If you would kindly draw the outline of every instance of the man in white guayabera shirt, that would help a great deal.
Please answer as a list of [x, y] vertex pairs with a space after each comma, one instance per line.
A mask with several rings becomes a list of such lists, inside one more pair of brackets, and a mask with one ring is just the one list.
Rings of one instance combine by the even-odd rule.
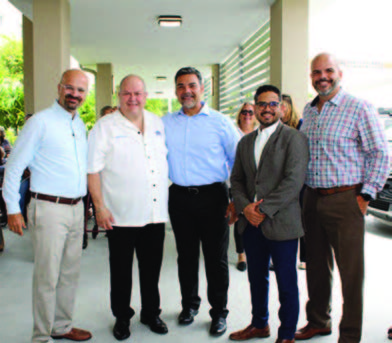
[[9, 229], [22, 236], [25, 225], [19, 204], [19, 191], [21, 177], [27, 166], [32, 174], [30, 188], [32, 197], [28, 210], [28, 225], [31, 233], [34, 250], [33, 296], [33, 307], [34, 325], [32, 343], [53, 342], [52, 338], [64, 338], [76, 341], [85, 341], [92, 337], [90, 332], [72, 327], [72, 320], [77, 284], [79, 278], [82, 249], [83, 223], [83, 204], [81, 200], [87, 191], [87, 143], [85, 127], [76, 110], [81, 106], [86, 97], [88, 89], [88, 79], [81, 70], [69, 70], [64, 73], [58, 86], [58, 100], [50, 107], [36, 114], [26, 123], [17, 140], [6, 166], [3, 194], [7, 207]]
[[130, 320], [135, 312], [130, 306], [132, 286], [132, 270], [134, 250], [138, 259], [141, 296], [141, 322], [149, 326], [152, 332], [163, 334], [168, 332], [167, 326], [160, 318], [160, 297], [158, 284], [162, 262], [164, 238], [164, 224], [168, 219], [168, 175], [167, 154], [163, 124], [160, 118], [144, 109], [147, 96], [144, 82], [139, 76], [129, 75], [121, 81], [118, 95], [120, 107], [117, 111], [99, 120], [89, 136], [88, 178], [89, 188], [96, 210], [97, 224], [107, 230], [109, 250], [110, 255], [109, 259], [111, 280], [111, 308], [116, 321], [113, 330], [114, 337], [118, 340], [124, 340], [130, 336]]

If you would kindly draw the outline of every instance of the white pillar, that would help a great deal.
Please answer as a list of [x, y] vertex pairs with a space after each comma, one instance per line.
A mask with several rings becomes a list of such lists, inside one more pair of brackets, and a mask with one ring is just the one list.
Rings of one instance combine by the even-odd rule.
[[70, 5], [68, 0], [33, 0], [33, 22], [34, 28], [33, 32], [34, 70], [34, 107], [36, 112], [50, 106], [57, 97], [57, 85], [63, 72], [69, 68], [70, 64]]
[[211, 102], [211, 107], [214, 109], [219, 111], [220, 105], [220, 89], [219, 85], [220, 81], [220, 65], [218, 64], [213, 64], [211, 67], [211, 82], [212, 80], [211, 89], [212, 93]]
[[98, 118], [99, 114], [102, 107], [107, 106], [107, 105], [112, 106], [113, 87], [113, 83], [112, 64], [108, 63], [104, 63], [100, 64], [97, 64], [96, 88], [96, 114]]
[[276, 0], [271, 7], [270, 19], [271, 23], [271, 83], [281, 89], [282, 93], [286, 93], [292, 96], [294, 102], [301, 113], [307, 101], [309, 73], [308, 44], [309, 16], [309, 0]]

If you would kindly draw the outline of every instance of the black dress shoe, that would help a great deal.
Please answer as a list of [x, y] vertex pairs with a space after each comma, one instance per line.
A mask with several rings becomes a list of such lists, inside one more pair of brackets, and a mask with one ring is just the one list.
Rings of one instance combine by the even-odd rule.
[[113, 329], [113, 333], [114, 337], [118, 340], [124, 340], [131, 336], [130, 329], [130, 320], [128, 319], [121, 319], [117, 318]]
[[168, 329], [166, 324], [163, 322], [159, 316], [155, 316], [149, 317], [141, 315], [141, 323], [142, 323], [149, 326], [151, 331], [152, 331], [159, 334], [164, 334], [168, 333]]
[[226, 332], [227, 328], [226, 319], [223, 317], [218, 317], [212, 319], [210, 330], [210, 334], [213, 336], [220, 336]]
[[192, 323], [194, 321], [194, 317], [198, 314], [198, 310], [190, 308], [188, 309], [183, 309], [178, 318], [178, 321], [180, 325], [188, 325]]
[[241, 271], [245, 271], [247, 269], [247, 265], [246, 262], [242, 261], [243, 262], [238, 262], [236, 266], [237, 270]]

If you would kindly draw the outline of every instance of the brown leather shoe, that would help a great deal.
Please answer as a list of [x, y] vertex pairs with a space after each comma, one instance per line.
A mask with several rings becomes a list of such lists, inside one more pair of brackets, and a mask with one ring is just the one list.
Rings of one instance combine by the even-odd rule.
[[270, 335], [270, 330], [269, 325], [261, 329], [256, 328], [251, 325], [249, 325], [249, 326], [242, 330], [234, 332], [229, 335], [229, 339], [236, 341], [241, 341], [250, 339], [255, 338], [262, 338], [269, 337]]
[[69, 332], [63, 335], [57, 336], [52, 336], [53, 339], [66, 339], [74, 341], [86, 341], [92, 338], [92, 334], [88, 331], [76, 328], [71, 328], [73, 329]]
[[307, 340], [317, 335], [322, 335], [320, 336], [329, 335], [332, 333], [331, 328], [327, 327], [328, 328], [315, 328], [310, 326], [310, 324], [307, 324], [306, 326], [296, 331], [295, 336], [295, 340]]
[[292, 340], [288, 339], [277, 339], [275, 343], [295, 343], [295, 339], [290, 339]]

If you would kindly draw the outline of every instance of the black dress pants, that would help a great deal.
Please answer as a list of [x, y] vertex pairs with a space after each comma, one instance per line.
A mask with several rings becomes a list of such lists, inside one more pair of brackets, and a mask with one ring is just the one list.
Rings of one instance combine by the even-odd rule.
[[223, 183], [216, 183], [211, 185], [191, 187], [184, 187], [173, 184], [169, 190], [169, 212], [172, 225], [175, 236], [178, 255], [178, 269], [182, 300], [182, 308], [187, 309], [199, 309], [201, 299], [198, 295], [200, 243], [203, 251], [207, 281], [207, 296], [211, 307], [210, 314], [212, 318], [226, 317], [228, 313], [227, 307], [227, 296], [229, 283], [228, 260], [229, 228], [225, 214], [228, 203], [228, 193], [227, 186]]
[[142, 307], [140, 312], [145, 316], [149, 317], [159, 315], [161, 311], [160, 306], [160, 297], [158, 285], [162, 263], [165, 228], [164, 224], [150, 224], [143, 227], [113, 227], [113, 230], [107, 230], [108, 238], [111, 290], [110, 296], [112, 313], [116, 318], [129, 319], [136, 313], [130, 306], [132, 287], [132, 271], [134, 251], [136, 250], [136, 254], [138, 261], [141, 298]]

